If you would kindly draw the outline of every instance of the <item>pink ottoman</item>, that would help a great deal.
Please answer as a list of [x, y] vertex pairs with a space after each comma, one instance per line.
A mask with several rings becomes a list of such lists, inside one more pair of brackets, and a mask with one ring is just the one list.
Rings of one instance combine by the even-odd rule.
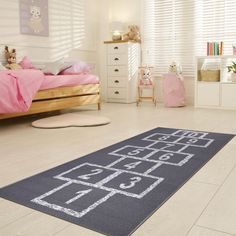
[[163, 81], [164, 102], [164, 103], [166, 107], [176, 107], [185, 106], [186, 104], [185, 91], [183, 81], [177, 77], [178, 76], [174, 73], [168, 73], [163, 75], [164, 80]]

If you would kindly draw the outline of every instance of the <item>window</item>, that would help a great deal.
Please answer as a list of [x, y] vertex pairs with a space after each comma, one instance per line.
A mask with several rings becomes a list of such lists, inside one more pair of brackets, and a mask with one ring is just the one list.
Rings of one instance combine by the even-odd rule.
[[71, 49], [76, 48], [82, 48], [86, 37], [85, 26], [85, 19], [86, 21], [85, 12], [85, 0], [70, 0], [66, 1], [62, 0], [52, 0], [51, 3], [51, 45], [52, 47], [51, 52], [52, 56], [51, 60], [56, 60], [66, 55]]
[[189, 77], [194, 76], [194, 68], [195, 56], [200, 55], [206, 55], [206, 46], [208, 41], [224, 41], [224, 54], [232, 54], [232, 44], [236, 44], [236, 5], [233, 0], [190, 0], [186, 1], [182, 0], [143, 0], [143, 23], [142, 27], [143, 43], [143, 63], [153, 65], [155, 66], [157, 75], [160, 75], [168, 71], [169, 64], [174, 60], [182, 65], [184, 76]]

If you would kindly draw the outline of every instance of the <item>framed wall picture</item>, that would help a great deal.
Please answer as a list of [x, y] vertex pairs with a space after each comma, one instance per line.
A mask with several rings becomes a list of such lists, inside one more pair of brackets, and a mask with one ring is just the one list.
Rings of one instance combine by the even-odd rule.
[[48, 0], [21, 0], [19, 1], [20, 19], [20, 33], [22, 34], [26, 34], [40, 36], [45, 36], [45, 37], [49, 36], [48, 14]]

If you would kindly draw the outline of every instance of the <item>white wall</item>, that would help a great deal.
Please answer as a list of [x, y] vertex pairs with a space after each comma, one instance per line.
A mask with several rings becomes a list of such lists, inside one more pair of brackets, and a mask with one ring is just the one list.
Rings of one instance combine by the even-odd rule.
[[24, 55], [28, 55], [33, 61], [50, 61], [58, 59], [66, 55], [72, 49], [77, 48], [92, 51], [97, 51], [98, 30], [99, 30], [97, 19], [99, 10], [98, 7], [99, 1], [95, 0], [48, 0], [49, 4], [49, 37], [45, 37], [26, 35], [20, 34], [19, 21], [19, 0], [0, 0], [0, 50], [3, 51], [4, 45], [8, 45], [17, 49], [18, 58], [20, 58]]
[[110, 6], [109, 10], [110, 18], [110, 22], [115, 21], [119, 21], [123, 22], [126, 27], [131, 24], [136, 24], [140, 26], [141, 20], [141, 0], [110, 0]]
[[109, 11], [111, 2], [109, 1], [111, 0], [98, 0], [100, 1], [99, 8], [100, 9], [98, 18], [99, 24], [99, 28], [98, 53], [99, 71], [99, 75], [101, 82], [101, 95], [103, 100], [106, 100], [106, 89], [107, 85], [106, 76], [106, 59], [107, 61], [106, 54], [106, 46], [104, 43], [104, 41], [110, 40], [110, 36], [109, 27], [110, 16]]

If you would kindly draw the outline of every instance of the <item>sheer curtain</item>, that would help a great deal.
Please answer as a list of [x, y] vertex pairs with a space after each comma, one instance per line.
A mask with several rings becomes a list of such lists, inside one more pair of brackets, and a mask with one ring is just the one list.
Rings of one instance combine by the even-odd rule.
[[224, 41], [224, 54], [228, 55], [232, 54], [232, 44], [236, 44], [236, 5], [233, 0], [143, 0], [142, 3], [142, 37], [143, 41], [142, 48], [143, 64], [147, 64], [155, 66], [157, 75], [160, 75], [166, 72], [170, 63], [174, 60], [182, 65], [184, 76], [189, 77], [194, 76], [194, 60], [197, 55], [201, 56], [207, 54], [207, 42], [217, 42]]

